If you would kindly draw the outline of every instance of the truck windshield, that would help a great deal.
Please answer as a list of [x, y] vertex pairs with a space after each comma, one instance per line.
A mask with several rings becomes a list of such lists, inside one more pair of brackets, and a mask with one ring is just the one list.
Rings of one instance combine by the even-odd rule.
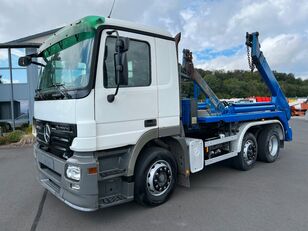
[[[46, 63], [45, 67], [41, 68], [39, 80], [38, 89], [40, 95], [44, 95], [48, 93], [52, 93], [57, 92], [64, 96], [69, 94], [70, 90], [76, 90], [84, 88], [88, 85], [90, 76], [90, 68], [93, 45], [94, 38], [88, 38], [84, 40], [76, 43], [75, 43], [68, 47], [63, 49], [59, 48], [51, 54], [47, 52], [44, 52], [43, 58]], [[60, 48], [61, 44], [58, 45]]]

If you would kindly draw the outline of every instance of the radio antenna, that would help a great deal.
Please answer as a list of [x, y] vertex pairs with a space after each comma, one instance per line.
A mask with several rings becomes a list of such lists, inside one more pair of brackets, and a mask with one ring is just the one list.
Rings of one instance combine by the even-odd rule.
[[109, 19], [111, 15], [115, 4], [115, 0], [113, 0], [113, 2], [110, 12], [108, 16]]

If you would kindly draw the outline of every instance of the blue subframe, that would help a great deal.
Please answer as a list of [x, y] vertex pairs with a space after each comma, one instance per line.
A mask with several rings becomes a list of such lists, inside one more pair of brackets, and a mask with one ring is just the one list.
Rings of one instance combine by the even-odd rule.
[[282, 111], [256, 111], [252, 112], [229, 114], [213, 115], [205, 117], [198, 117], [197, 121], [198, 121], [199, 124], [206, 123], [212, 123], [223, 122], [228, 123], [237, 122], [252, 121], [256, 121], [264, 119], [278, 119], [282, 124], [285, 130], [285, 140], [288, 141], [292, 140], [292, 131], [290, 127], [289, 128], [288, 120], [286, 117], [285, 113]]

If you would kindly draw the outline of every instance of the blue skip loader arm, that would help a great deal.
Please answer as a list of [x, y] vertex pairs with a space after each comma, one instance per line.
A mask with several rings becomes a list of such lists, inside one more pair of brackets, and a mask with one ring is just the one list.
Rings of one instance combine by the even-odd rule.
[[183, 51], [183, 56], [182, 71], [181, 75], [184, 77], [185, 76], [190, 79], [194, 81], [194, 97], [197, 101], [200, 92], [198, 91], [201, 90], [206, 96], [208, 101], [208, 105], [209, 105], [217, 111], [217, 112], [222, 113], [225, 109], [224, 105], [221, 103], [219, 99], [210, 87], [202, 77], [198, 71], [194, 69], [194, 66], [192, 60], [193, 59], [191, 50], [185, 49]]
[[281, 111], [285, 113], [285, 120], [281, 121], [285, 129], [286, 136], [286, 140], [292, 140], [292, 131], [289, 126], [288, 121], [291, 117], [291, 113], [289, 105], [287, 100], [284, 94], [279, 85], [279, 84], [270, 68], [264, 56], [262, 51], [260, 51], [260, 46], [258, 38], [259, 34], [258, 31], [250, 34], [246, 32], [246, 45], [251, 48], [251, 53], [252, 63], [258, 70], [265, 83], [271, 92], [272, 96], [272, 103], [276, 106], [276, 110]]
[[[204, 110], [204, 109], [209, 108], [211, 113], [202, 115], [203, 114], [197, 115], [197, 123], [212, 123], [223, 122], [227, 123], [271, 119], [278, 119], [281, 123], [284, 129], [285, 137], [285, 141], [289, 141], [292, 140], [292, 131], [288, 122], [291, 117], [290, 109], [286, 98], [260, 49], [260, 45], [258, 39], [258, 32], [250, 34], [246, 33], [246, 44], [248, 47], [248, 52], [251, 48], [251, 66], [256, 66], [264, 81], [272, 94], [272, 101], [268, 102], [243, 104], [226, 104], [219, 99], [206, 82], [194, 67], [192, 60], [192, 53], [186, 49], [183, 50], [183, 63], [181, 67], [181, 77], [190, 79], [194, 81], [194, 97], [197, 101], [201, 89], [201, 91], [206, 95], [207, 101], [198, 104], [198, 109]], [[187, 100], [185, 100], [182, 107], [183, 119], [187, 122], [186, 125], [190, 126], [190, 118], [191, 108], [190, 104], [185, 104]]]
[[291, 118], [291, 113], [289, 105], [287, 100], [279, 85], [279, 84], [269, 66], [264, 56], [262, 51], [260, 51], [260, 45], [258, 39], [259, 32], [255, 32], [251, 34], [247, 33], [246, 36], [246, 45], [250, 47], [251, 47], [251, 55], [253, 64], [255, 65], [272, 94], [272, 101], [276, 106], [277, 109], [285, 112], [288, 120]]

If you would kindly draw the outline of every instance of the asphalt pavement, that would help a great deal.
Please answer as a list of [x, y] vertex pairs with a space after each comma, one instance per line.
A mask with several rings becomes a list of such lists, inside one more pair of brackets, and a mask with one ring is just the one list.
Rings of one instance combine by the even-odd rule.
[[42, 230], [46, 231], [63, 230], [102, 230], [106, 231], [131, 230], [137, 231], [166, 230], [220, 230], [250, 230], [293, 231], [297, 230], [308, 231], [308, 120], [292, 119], [291, 124], [293, 128], [294, 141], [285, 143], [285, 148], [281, 150], [280, 158], [274, 163], [270, 164], [259, 162], [252, 170], [245, 172], [238, 171], [225, 164], [214, 165], [201, 172], [191, 176], [191, 189], [177, 187], [173, 195], [167, 203], [155, 208], [145, 208], [133, 202], [122, 205], [88, 213], [76, 211], [63, 203], [49, 193], [45, 194], [46, 200], [42, 199], [45, 191], [36, 180], [36, 171], [33, 160], [32, 148], [0, 149], [0, 230]]

